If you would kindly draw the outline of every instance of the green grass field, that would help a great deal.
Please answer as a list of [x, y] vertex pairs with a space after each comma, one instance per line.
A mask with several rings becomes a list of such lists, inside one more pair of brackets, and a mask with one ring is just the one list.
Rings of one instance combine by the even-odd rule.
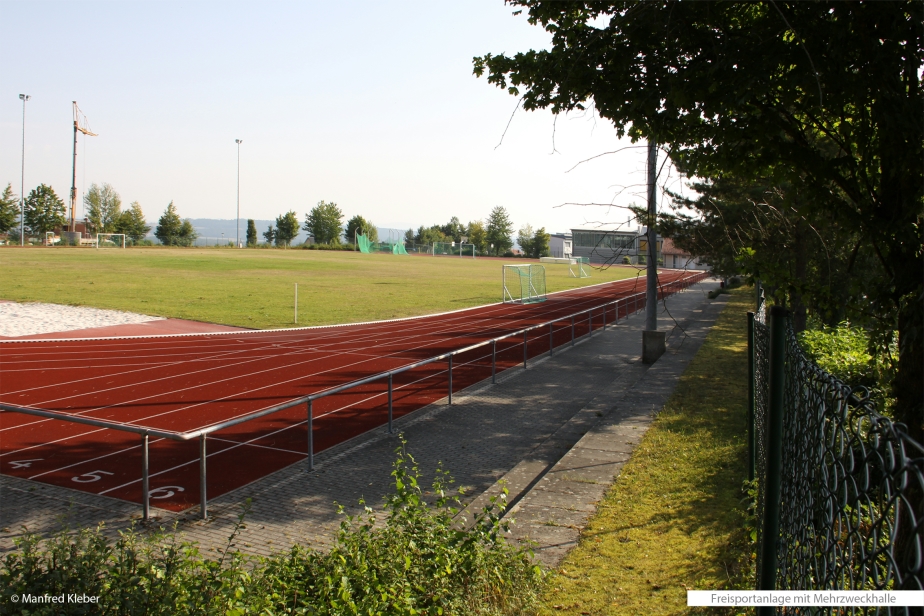
[[[501, 264], [530, 262], [516, 259], [478, 259], [451, 257], [408, 257], [333, 251], [133, 248], [101, 250], [70, 248], [8, 248], [0, 249], [0, 298], [17, 301], [35, 301], [113, 309], [254, 328], [292, 327], [294, 315], [294, 285], [299, 284], [299, 326], [347, 323], [422, 315], [498, 302], [502, 299]], [[570, 278], [567, 266], [546, 265], [548, 292], [564, 290], [637, 276], [637, 269], [619, 266], [591, 272], [592, 278]]]

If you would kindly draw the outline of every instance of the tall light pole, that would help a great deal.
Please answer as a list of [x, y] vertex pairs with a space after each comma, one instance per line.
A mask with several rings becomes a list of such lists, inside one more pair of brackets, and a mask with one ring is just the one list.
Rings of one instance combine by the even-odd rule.
[[240, 162], [240, 145], [243, 141], [240, 139], [235, 139], [235, 143], [237, 144], [237, 247], [241, 248], [240, 237]]
[[650, 364], [655, 362], [665, 351], [665, 333], [657, 329], [657, 236], [656, 230], [657, 214], [656, 200], [657, 184], [657, 144], [653, 137], [648, 137], [648, 206], [647, 229], [647, 274], [646, 297], [646, 321], [643, 333], [643, 348], [642, 357], [643, 363]]
[[23, 101], [22, 141], [22, 157], [21, 180], [21, 215], [20, 219], [21, 239], [21, 246], [24, 246], [24, 154], [25, 132], [25, 104], [32, 96], [24, 94], [19, 94], [19, 98]]

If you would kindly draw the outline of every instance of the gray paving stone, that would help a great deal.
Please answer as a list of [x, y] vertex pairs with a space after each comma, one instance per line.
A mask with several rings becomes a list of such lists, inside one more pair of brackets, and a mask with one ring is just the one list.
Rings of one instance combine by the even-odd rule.
[[[578, 540], [579, 531], [664, 402], [724, 303], [705, 300], [705, 292], [716, 285], [708, 282], [668, 299], [668, 308], [686, 334], [675, 328], [668, 337], [668, 352], [651, 367], [639, 362], [644, 314], [634, 316], [546, 357], [529, 360], [529, 369], [515, 368], [499, 374], [497, 386], [486, 382], [454, 394], [451, 407], [445, 400], [395, 421], [395, 430], [403, 433], [428, 485], [440, 460], [465, 489], [469, 515], [508, 488], [510, 515], [517, 519], [512, 537], [535, 539], [537, 559], [553, 567]], [[266, 556], [297, 541], [322, 549], [333, 542], [341, 520], [335, 502], [345, 506], [347, 513], [359, 513], [358, 500], [363, 497], [370, 506], [379, 507], [391, 487], [390, 471], [398, 438], [379, 428], [315, 455], [316, 470], [310, 473], [303, 461], [208, 502], [210, 520], [198, 520], [197, 508], [180, 514], [155, 509], [156, 519], [149, 527], [178, 525], [182, 537], [210, 550], [224, 549], [248, 498], [251, 504], [244, 524], [234, 541], [235, 548]], [[105, 523], [109, 536], [138, 522], [140, 509], [136, 504], [0, 475], [0, 553], [11, 550], [23, 527], [46, 537], [65, 524], [73, 529]]]

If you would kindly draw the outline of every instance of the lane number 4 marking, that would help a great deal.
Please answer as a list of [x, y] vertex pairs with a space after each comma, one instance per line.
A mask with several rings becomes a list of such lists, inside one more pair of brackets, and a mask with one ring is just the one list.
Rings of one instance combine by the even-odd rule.
[[102, 475], [113, 475], [114, 473], [98, 470], [86, 473], [79, 476], [72, 477], [72, 481], [80, 483], [88, 483], [98, 481], [102, 479]]
[[27, 468], [31, 467], [31, 463], [37, 461], [41, 461], [44, 459], [34, 459], [30, 460], [10, 461], [10, 465], [15, 469]]

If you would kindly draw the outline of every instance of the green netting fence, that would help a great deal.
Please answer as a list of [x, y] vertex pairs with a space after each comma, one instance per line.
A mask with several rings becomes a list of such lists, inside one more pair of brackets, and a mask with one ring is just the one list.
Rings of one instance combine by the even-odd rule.
[[368, 254], [371, 253], [389, 253], [403, 255], [409, 255], [405, 248], [403, 242], [392, 242], [388, 241], [380, 242], [371, 242], [367, 236], [362, 234], [356, 234], [357, 246], [360, 252]]
[[[803, 354], [786, 311], [776, 307], [769, 311], [761, 300], [756, 313], [749, 313], [750, 419], [749, 441], [750, 471], [757, 484], [757, 526], [758, 590], [924, 590], [924, 514], [924, 447], [909, 437], [905, 426], [879, 414], [866, 389], [851, 388], [814, 364]], [[914, 613], [915, 608], [897, 607], [807, 608], [788, 606], [785, 613]], [[759, 608], [759, 613], [770, 612], [777, 608]]]

